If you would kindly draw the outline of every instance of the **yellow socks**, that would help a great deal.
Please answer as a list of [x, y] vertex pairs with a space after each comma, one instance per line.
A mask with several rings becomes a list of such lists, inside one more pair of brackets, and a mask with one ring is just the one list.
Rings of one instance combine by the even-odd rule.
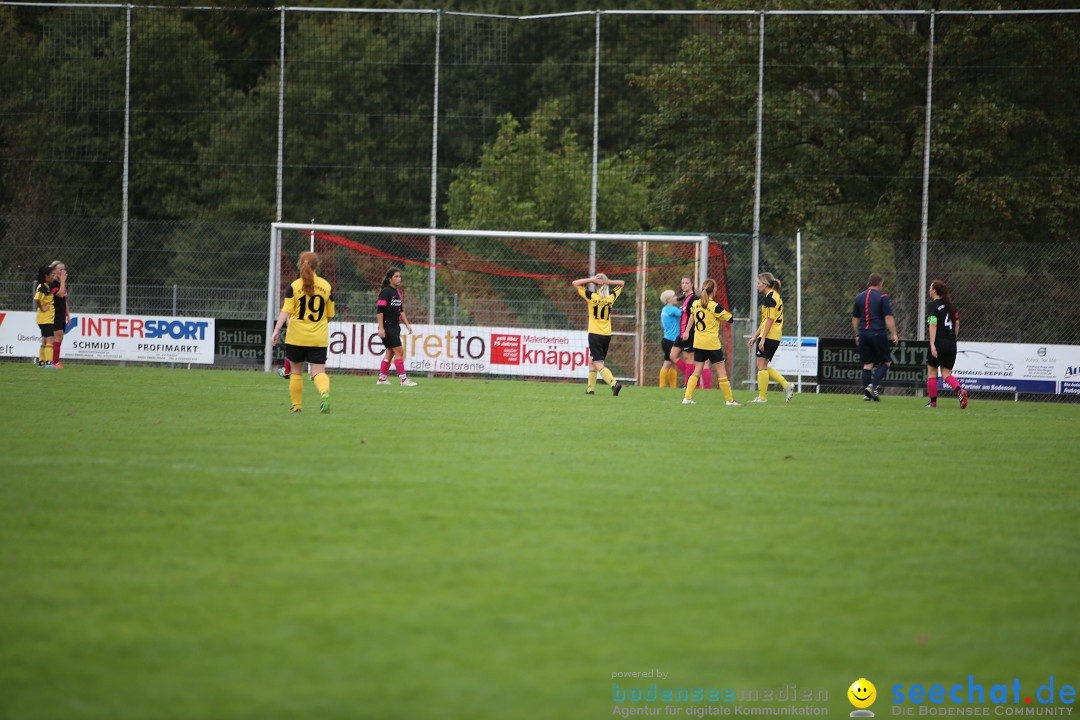
[[313, 381], [318, 390], [320, 395], [329, 392], [330, 382], [328, 375], [324, 372], [317, 375], [313, 378]]
[[671, 368], [668, 372], [668, 383], [670, 387], [675, 388], [678, 386], [678, 372], [677, 368]]
[[289, 392], [293, 409], [301, 409], [303, 390], [303, 375], [300, 373], [292, 373], [289, 379]]
[[669, 374], [668, 370], [662, 368], [659, 372], [659, 387], [663, 388], [667, 386]]
[[616, 382], [610, 370], [606, 366], [601, 369], [599, 374], [608, 385], [613, 387], [616, 383]]
[[684, 394], [684, 399], [692, 399], [693, 394], [698, 382], [698, 377], [696, 374], [692, 374], [689, 378], [687, 382]]
[[779, 385], [783, 390], [787, 388], [789, 383], [784, 376], [772, 367], [768, 367], [768, 377]]
[[596, 383], [597, 376], [597, 372], [591, 369], [588, 373], [588, 381], [587, 390], [590, 392], [594, 392]]
[[759, 399], [764, 400], [766, 399], [767, 392], [770, 374], [767, 370], [759, 370], [757, 373], [757, 381], [758, 395]]
[[731, 388], [730, 383], [727, 377], [719, 378], [719, 386], [727, 402], [734, 402], [734, 400]]

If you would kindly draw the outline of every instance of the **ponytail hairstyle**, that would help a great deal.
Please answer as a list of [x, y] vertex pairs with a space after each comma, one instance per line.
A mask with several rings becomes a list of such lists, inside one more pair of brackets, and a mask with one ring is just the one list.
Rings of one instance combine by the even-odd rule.
[[35, 287], [35, 292], [37, 291], [37, 287], [45, 283], [45, 280], [48, 275], [52, 273], [52, 268], [48, 266], [43, 266], [38, 269], [37, 275], [37, 279]]
[[702, 286], [699, 299], [701, 304], [702, 309], [708, 310], [708, 303], [714, 300], [714, 296], [716, 292], [716, 282], [712, 278], [705, 280]]
[[306, 296], [312, 296], [314, 293], [314, 286], [315, 272], [318, 267], [318, 257], [315, 252], [306, 251], [300, 254], [298, 262], [303, 291]]
[[392, 277], [396, 274], [401, 272], [400, 268], [394, 267], [390, 267], [385, 275], [382, 283], [381, 288], [385, 288], [390, 286]]
[[930, 284], [931, 288], [944, 303], [949, 314], [955, 318], [956, 314], [948, 286], [941, 279], [934, 279]]
[[758, 279], [773, 290], [780, 291], [782, 282], [769, 272], [763, 272], [758, 275]]
[[[596, 290], [597, 294], [599, 294], [601, 298], [606, 298], [610, 296], [610, 286], [606, 284], [598, 284]], [[600, 280], [608, 280], [606, 274], [602, 273], [597, 273], [596, 278]]]

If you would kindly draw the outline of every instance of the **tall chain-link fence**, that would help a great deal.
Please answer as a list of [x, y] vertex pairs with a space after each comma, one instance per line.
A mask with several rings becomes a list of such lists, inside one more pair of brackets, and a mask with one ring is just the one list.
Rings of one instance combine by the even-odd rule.
[[[726, 244], [729, 300], [746, 334], [756, 318], [753, 276], [764, 269], [782, 277], [790, 324], [799, 309], [805, 335], [848, 335], [849, 302], [873, 270], [885, 274], [903, 336], [919, 336], [921, 290], [933, 276], [949, 281], [963, 316], [962, 339], [1075, 344], [1080, 336], [1075, 277], [1080, 236], [1080, 11], [924, 12], [666, 12], [598, 11], [525, 18], [423, 10], [242, 9], [0, 3], [0, 298], [4, 308], [28, 308], [27, 289], [39, 264], [62, 258], [72, 271], [73, 307], [84, 310], [263, 318], [269, 223], [276, 220], [341, 224], [458, 227], [574, 232], [655, 230], [721, 233]], [[796, 296], [794, 236], [803, 227], [802, 297]], [[1048, 311], [1019, 311], [1030, 294]], [[598, 261], [582, 255], [582, 276]]]

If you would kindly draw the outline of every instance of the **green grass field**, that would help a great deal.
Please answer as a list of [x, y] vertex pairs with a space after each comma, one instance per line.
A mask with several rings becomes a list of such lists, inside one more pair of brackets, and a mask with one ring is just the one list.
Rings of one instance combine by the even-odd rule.
[[[788, 406], [775, 391], [769, 405], [726, 408], [717, 392], [698, 392], [696, 406], [682, 406], [679, 390], [629, 387], [616, 399], [603, 387], [591, 398], [576, 384], [418, 379], [419, 388], [375, 387], [371, 377], [334, 376], [332, 413], [320, 416], [315, 389], [305, 380], [305, 413], [288, 414], [287, 382], [263, 373], [82, 366], [74, 362], [62, 371], [43, 372], [25, 363], [0, 365], [0, 477], [0, 719], [114, 720], [604, 718], [613, 715], [613, 685], [645, 687], [656, 679], [612, 678], [612, 673], [661, 669], [670, 687], [823, 688], [831, 718], [848, 716], [847, 686], [862, 676], [878, 685], [877, 717], [889, 716], [892, 685], [1022, 682], [1026, 694], [1048, 681], [1080, 685], [1080, 490], [1080, 406], [976, 400], [962, 413], [950, 396], [935, 413], [914, 397], [865, 404], [856, 396], [801, 394]], [[719, 703], [677, 704], [682, 716]]]

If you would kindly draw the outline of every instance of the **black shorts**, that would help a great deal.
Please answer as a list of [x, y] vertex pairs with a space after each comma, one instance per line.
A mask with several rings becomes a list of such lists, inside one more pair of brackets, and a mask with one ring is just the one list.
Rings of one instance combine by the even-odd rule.
[[286, 343], [285, 348], [285, 356], [291, 363], [296, 364], [307, 362], [316, 365], [325, 365], [327, 361], [327, 347], [317, 347], [293, 345]]
[[955, 367], [955, 363], [957, 352], [957, 347], [955, 341], [949, 340], [947, 341], [939, 341], [935, 343], [938, 354], [936, 358], [928, 352], [927, 359], [927, 364], [932, 367], [953, 369]]
[[780, 345], [780, 341], [773, 339], [765, 339], [764, 344], [764, 350], [760, 350], [760, 342], [755, 344], [755, 357], [764, 358], [771, 361]]
[[882, 331], [862, 331], [859, 335], [859, 349], [861, 361], [864, 365], [869, 364], [886, 364], [891, 362], [891, 354], [887, 335]]
[[605, 361], [611, 339], [611, 335], [601, 335], [588, 333], [588, 341], [591, 361]]
[[671, 361], [671, 353], [672, 349], [676, 346], [677, 341], [669, 340], [664, 337], [661, 342], [663, 353], [663, 361]]
[[722, 349], [713, 350], [696, 348], [694, 350], [694, 359], [695, 363], [709, 361], [714, 365], [724, 362], [725, 356]]
[[383, 339], [384, 349], [392, 349], [402, 347], [402, 343], [400, 337], [400, 326], [388, 326], [384, 324], [385, 337]]
[[52, 338], [54, 325], [52, 324], [38, 324], [39, 329], [43, 338]]
[[56, 320], [53, 325], [53, 332], [59, 331], [64, 333], [66, 330], [66, 323], [62, 320]]
[[692, 326], [691, 329], [686, 340], [682, 340], [680, 334], [680, 338], [677, 342], [678, 346], [685, 352], [694, 352], [694, 344], [695, 332]]

